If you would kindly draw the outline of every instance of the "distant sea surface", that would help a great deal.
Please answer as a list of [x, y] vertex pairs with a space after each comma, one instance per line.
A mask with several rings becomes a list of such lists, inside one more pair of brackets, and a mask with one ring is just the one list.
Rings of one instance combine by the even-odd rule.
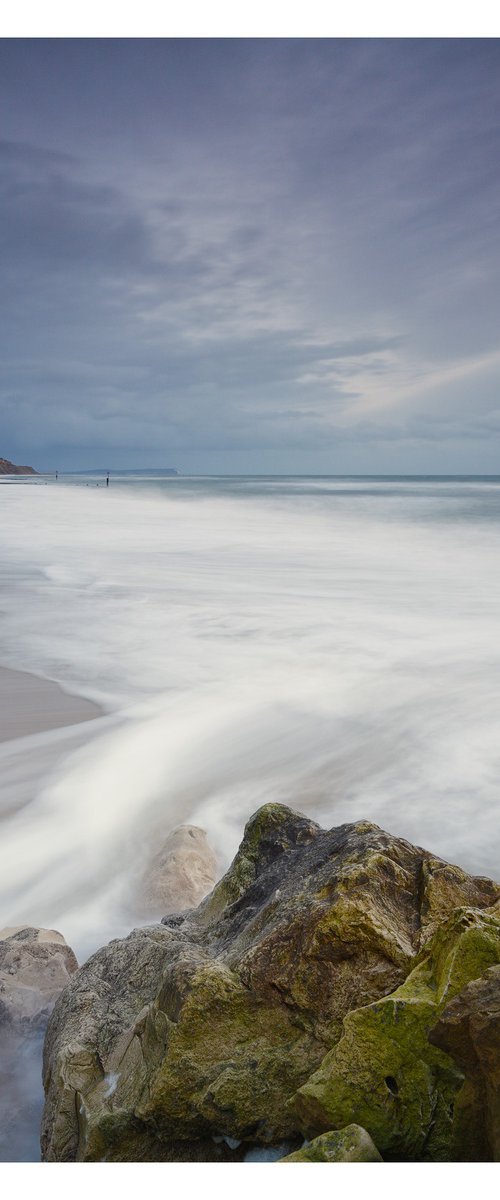
[[[367, 818], [471, 870], [500, 878], [499, 831], [500, 727], [500, 477], [183, 477], [112, 472], [108, 489], [104, 474], [29, 478], [1, 487], [0, 663], [46, 676], [102, 705], [107, 715], [86, 725], [76, 746], [54, 732], [3, 745], [0, 771], [10, 799], [2, 821], [0, 881], [2, 924], [24, 923], [60, 928], [81, 958], [108, 938], [127, 932], [135, 922], [131, 886], [163, 835], [182, 821], [205, 827], [223, 872], [236, 849], [246, 820], [259, 805], [271, 800], [288, 804], [328, 826]], [[23, 804], [12, 812], [17, 789]]]

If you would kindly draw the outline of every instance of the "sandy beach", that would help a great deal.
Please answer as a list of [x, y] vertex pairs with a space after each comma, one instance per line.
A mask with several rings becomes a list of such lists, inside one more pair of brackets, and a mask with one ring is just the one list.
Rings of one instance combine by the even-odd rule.
[[102, 710], [95, 704], [83, 698], [66, 693], [58, 684], [27, 672], [0, 667], [0, 743], [38, 733], [73, 725], [92, 720], [102, 715]]

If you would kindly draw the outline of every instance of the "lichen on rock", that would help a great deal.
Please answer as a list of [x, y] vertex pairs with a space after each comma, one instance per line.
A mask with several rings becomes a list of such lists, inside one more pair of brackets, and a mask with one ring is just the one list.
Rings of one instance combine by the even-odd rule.
[[455, 1161], [500, 1161], [500, 965], [489, 966], [480, 978], [471, 980], [445, 1007], [430, 1034], [430, 1042], [449, 1054], [464, 1073], [464, 1083], [455, 1098], [453, 1117], [451, 1151]]
[[460, 1068], [440, 1047], [444, 1040], [429, 1042], [429, 1034], [447, 1002], [461, 991], [465, 983], [482, 975], [489, 966], [500, 962], [500, 917], [494, 910], [456, 909], [427, 942], [405, 982], [391, 994], [378, 1001], [350, 1012], [344, 1019], [343, 1034], [337, 1045], [325, 1057], [320, 1067], [299, 1090], [293, 1104], [303, 1133], [339, 1127], [353, 1121], [365, 1127], [385, 1158], [447, 1160], [453, 1156], [453, 1106], [463, 1078]]
[[358, 1125], [352, 1124], [343, 1129], [328, 1132], [319, 1136], [308, 1142], [299, 1150], [281, 1159], [280, 1163], [303, 1162], [383, 1162], [382, 1158], [368, 1133]]

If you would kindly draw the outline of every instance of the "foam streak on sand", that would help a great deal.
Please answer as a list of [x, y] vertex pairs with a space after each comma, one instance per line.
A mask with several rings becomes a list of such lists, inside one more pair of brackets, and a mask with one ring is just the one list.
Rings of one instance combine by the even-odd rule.
[[[60, 927], [80, 958], [108, 938], [127, 931], [138, 917], [130, 897], [159, 839], [181, 822], [205, 828], [222, 872], [237, 847], [245, 820], [266, 800], [283, 801], [328, 825], [365, 817], [476, 872], [499, 876], [497, 789], [500, 761], [497, 716], [500, 698], [500, 531], [498, 483], [342, 484], [335, 481], [255, 481], [229, 486], [226, 481], [174, 481], [105, 489], [56, 486], [7, 488], [2, 496], [5, 519], [0, 537], [3, 564], [1, 658], [9, 665], [58, 679], [65, 688], [103, 705], [108, 715], [70, 729], [40, 733], [3, 746], [11, 807], [3, 822], [0, 903], [3, 923]], [[13, 811], [22, 793], [24, 808]]]

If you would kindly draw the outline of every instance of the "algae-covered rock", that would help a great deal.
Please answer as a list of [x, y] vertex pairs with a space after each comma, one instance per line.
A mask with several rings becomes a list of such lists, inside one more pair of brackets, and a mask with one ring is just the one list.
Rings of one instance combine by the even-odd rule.
[[457, 1161], [500, 1161], [500, 966], [490, 966], [481, 977], [470, 982], [445, 1008], [430, 1035], [430, 1042], [448, 1053], [465, 1075], [463, 1086], [455, 1097], [452, 1134], [452, 1158]]
[[304, 1145], [300, 1150], [281, 1159], [280, 1163], [297, 1162], [383, 1162], [382, 1158], [368, 1133], [362, 1127], [352, 1124], [343, 1129], [332, 1131], [321, 1135]]
[[385, 1158], [445, 1160], [453, 1157], [452, 1117], [455, 1097], [463, 1078], [459, 1067], [435, 1044], [429, 1043], [429, 1034], [445, 1004], [463, 988], [465, 982], [481, 975], [489, 965], [500, 962], [500, 917], [493, 910], [457, 909], [430, 939], [405, 982], [388, 997], [349, 1013], [344, 1020], [343, 1035], [333, 1050], [326, 1055], [320, 1067], [299, 1090], [293, 1104], [303, 1132], [308, 1133], [356, 1122], [366, 1128]]
[[[290, 1102], [341, 1036], [343, 1019], [353, 1009], [378, 1001], [403, 983], [444, 906], [463, 902], [486, 907], [500, 896], [500, 889], [488, 880], [474, 879], [451, 867], [445, 884], [445, 863], [364, 821], [327, 831], [281, 805], [265, 805], [248, 823], [239, 851], [226, 875], [197, 910], [136, 932], [102, 949], [83, 966], [56, 1006], [46, 1040], [44, 1077], [46, 1096], [42, 1143], [44, 1157], [50, 1160], [127, 1160], [132, 1144], [134, 1160], [168, 1159], [174, 1145], [184, 1145], [194, 1159], [214, 1137], [229, 1148], [235, 1142], [266, 1147], [298, 1138], [301, 1116]], [[352, 1123], [356, 1116], [313, 1128], [313, 1134]], [[434, 1048], [434, 1057], [449, 1061]]]

